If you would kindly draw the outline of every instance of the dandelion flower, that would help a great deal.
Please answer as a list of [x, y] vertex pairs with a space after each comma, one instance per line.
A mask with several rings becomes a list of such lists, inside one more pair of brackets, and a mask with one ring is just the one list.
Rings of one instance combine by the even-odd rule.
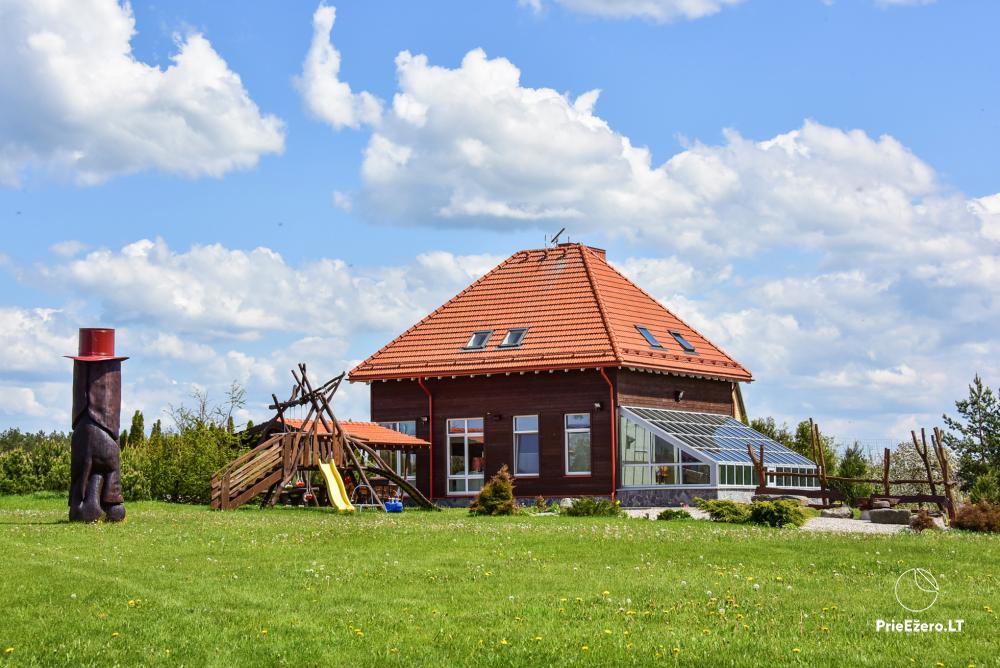
[[503, 638], [500, 642], [501, 645], [504, 646], [510, 645], [509, 644], [506, 638]]
[[114, 633], [113, 631], [111, 635], [114, 639], [114, 637], [119, 637], [120, 635], [120, 633], [116, 631]]
[[544, 637], [540, 636], [536, 636], [532, 639], [535, 641], [542, 641]]
[[14, 652], [14, 647], [7, 647], [6, 649], [5, 647], [4, 653], [9, 655], [10, 654]]
[[588, 645], [584, 645], [581, 647], [581, 651], [589, 651], [589, 647]]
[[681, 650], [680, 649], [679, 647], [675, 646], [672, 650], [673, 653], [675, 654], [679, 654]]
[[801, 649], [797, 647], [796, 647], [792, 649], [792, 652], [797, 654], [801, 652]]

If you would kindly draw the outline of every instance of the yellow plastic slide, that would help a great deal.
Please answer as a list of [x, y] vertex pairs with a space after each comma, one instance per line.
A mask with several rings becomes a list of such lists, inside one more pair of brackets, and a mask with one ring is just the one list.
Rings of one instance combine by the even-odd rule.
[[324, 478], [328, 494], [331, 504], [339, 511], [353, 512], [355, 508], [349, 500], [343, 480], [333, 464], [320, 462], [319, 468]]

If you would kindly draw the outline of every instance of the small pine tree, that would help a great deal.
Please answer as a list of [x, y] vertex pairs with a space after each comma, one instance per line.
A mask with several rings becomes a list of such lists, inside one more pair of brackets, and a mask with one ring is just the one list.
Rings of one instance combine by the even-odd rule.
[[516, 509], [513, 491], [513, 480], [506, 465], [503, 465], [500, 469], [483, 487], [479, 494], [470, 505], [470, 515], [513, 515]]
[[162, 435], [162, 427], [161, 422], [158, 418], [154, 423], [151, 429], [150, 436], [150, 440], [159, 439]]
[[128, 444], [133, 447], [141, 446], [145, 442], [144, 417], [141, 411], [136, 410], [132, 418], [131, 427], [128, 434]]
[[[853, 478], [870, 478], [869, 471], [869, 464], [860, 445], [856, 443], [845, 451], [844, 455], [839, 463], [836, 475], [840, 477]], [[841, 481], [832, 481], [831, 486], [844, 494], [846, 503], [850, 506], [856, 506], [857, 500], [870, 495], [873, 489], [871, 485], [864, 483], [857, 483]]]
[[123, 448], [127, 447], [128, 441], [128, 430], [122, 430], [119, 439], [119, 448]]
[[969, 395], [967, 399], [956, 401], [955, 406], [960, 419], [943, 416], [947, 429], [958, 434], [946, 433], [943, 438], [944, 444], [959, 454], [959, 467], [958, 476], [961, 480], [963, 489], [968, 490], [974, 483], [977, 478], [992, 471], [1000, 470], [1000, 404], [992, 389], [984, 384], [980, 376], [976, 374], [969, 388]]

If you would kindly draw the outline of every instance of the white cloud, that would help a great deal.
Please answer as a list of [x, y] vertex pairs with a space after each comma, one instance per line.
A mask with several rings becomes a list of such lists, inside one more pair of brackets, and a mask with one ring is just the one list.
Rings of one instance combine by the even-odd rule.
[[[660, 23], [667, 23], [682, 19], [693, 20], [716, 14], [726, 8], [741, 4], [745, 0], [552, 0], [568, 9], [582, 14], [617, 19], [640, 18]], [[916, 6], [933, 4], [937, 0], [874, 0], [875, 6], [883, 8], [898, 6]], [[518, 0], [518, 5], [530, 8], [535, 14], [540, 14], [544, 8], [543, 0]], [[834, 4], [834, 0], [821, 0], [828, 5]]]
[[[728, 130], [722, 145], [694, 144], [659, 166], [652, 166], [649, 149], [639, 148], [594, 113], [597, 90], [573, 98], [551, 89], [523, 87], [518, 69], [504, 58], [489, 59], [482, 50], [473, 50], [453, 69], [429, 65], [427, 58], [403, 52], [397, 59], [399, 90], [380, 127], [371, 135], [362, 168], [363, 194], [355, 204], [373, 219], [447, 226], [476, 225], [498, 229], [536, 226], [544, 220], [567, 221], [576, 233], [611, 233], [706, 257], [749, 257], [761, 249], [784, 245], [817, 250], [831, 263], [863, 255], [870, 261], [933, 261], [978, 254], [976, 238], [983, 224], [963, 198], [940, 183], [933, 169], [891, 136], [871, 137], [859, 130], [845, 131], [808, 120], [799, 128], [764, 141], [752, 141]], [[977, 211], [986, 211], [991, 202], [980, 200]]]
[[36, 373], [66, 367], [64, 356], [77, 353], [77, 333], [58, 310], [41, 308], [27, 309], [12, 307], [0, 307], [0, 373]]
[[262, 115], [239, 79], [205, 37], [196, 33], [177, 39], [177, 50], [166, 70], [137, 61], [129, 44], [136, 28], [130, 5], [110, 0], [10, 0], [0, 5], [0, 43], [5, 44], [0, 66], [0, 184], [17, 185], [25, 174], [37, 171], [69, 175], [81, 184], [96, 184], [113, 176], [151, 168], [187, 176], [220, 176], [228, 171], [253, 167], [262, 155], [283, 151], [283, 123], [272, 115]]
[[33, 390], [27, 387], [13, 386], [5, 384], [0, 384], [0, 414], [11, 416], [19, 416], [24, 415], [34, 417], [46, 417], [47, 410], [38, 400]]
[[357, 128], [363, 124], [377, 124], [382, 112], [381, 102], [368, 92], [352, 93], [350, 86], [339, 79], [341, 60], [340, 52], [332, 45], [330, 38], [336, 15], [335, 7], [320, 4], [313, 16], [314, 33], [310, 48], [303, 64], [303, 71], [295, 80], [296, 85], [303, 97], [308, 111], [314, 116], [338, 129], [345, 127]]
[[[142, 240], [124, 246], [120, 251], [101, 249], [65, 263], [37, 267], [35, 272], [51, 286], [99, 301], [107, 316], [123, 324], [159, 322], [176, 332], [196, 333], [202, 337], [255, 338], [266, 332], [298, 332], [322, 335], [342, 335], [366, 328], [393, 331], [410, 324], [422, 314], [478, 276], [493, 259], [489, 256], [457, 257], [448, 253], [419, 254], [411, 266], [382, 268], [363, 273], [352, 270], [343, 260], [322, 259], [293, 268], [279, 254], [263, 246], [246, 252], [217, 245], [195, 246], [185, 252], [172, 251], [162, 239]], [[160, 351], [170, 351], [169, 339], [157, 344]]]
[[64, 241], [58, 242], [50, 246], [50, 250], [57, 255], [65, 257], [72, 257], [82, 252], [88, 248], [87, 244], [76, 240], [66, 240]]
[[[696, 19], [715, 14], [726, 7], [740, 4], [744, 0], [555, 0], [560, 4], [573, 11], [591, 15], [613, 18], [642, 18], [661, 23], [665, 23], [681, 19]], [[541, 10], [541, 0], [529, 0], [520, 4], [527, 4], [536, 11]]]
[[[115, 251], [100, 248], [82, 257], [61, 258], [28, 270], [12, 267], [18, 280], [35, 284], [42, 278], [45, 288], [73, 304], [73, 309], [28, 309], [0, 306], [0, 397], [9, 400], [0, 410], [5, 424], [33, 428], [65, 428], [69, 410], [72, 364], [62, 357], [77, 350], [77, 327], [100, 325], [117, 327], [117, 351], [130, 357], [123, 367], [123, 416], [142, 409], [148, 421], [169, 417], [168, 407], [190, 404], [193, 389], [208, 391], [211, 401], [219, 402], [234, 379], [247, 389], [248, 406], [241, 419], [267, 417], [271, 392], [285, 398], [292, 380], [288, 370], [305, 361], [316, 383], [349, 369], [378, 345], [415, 322], [499, 262], [501, 258], [488, 255], [457, 256], [444, 251], [425, 252], [406, 265], [355, 269], [334, 258], [292, 265], [271, 249], [237, 250], [213, 244], [176, 252], [160, 240], [141, 240]], [[343, 384], [335, 400], [341, 417], [368, 418], [368, 387]]]

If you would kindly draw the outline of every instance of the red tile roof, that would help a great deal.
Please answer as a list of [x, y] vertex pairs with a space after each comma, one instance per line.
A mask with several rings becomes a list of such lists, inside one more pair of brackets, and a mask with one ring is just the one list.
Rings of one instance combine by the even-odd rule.
[[[338, 420], [349, 436], [374, 446], [407, 447], [425, 447], [430, 445], [428, 441], [405, 434], [372, 422], [362, 422], [347, 420]], [[305, 423], [302, 419], [285, 418], [286, 424], [291, 427], [301, 429]], [[318, 427], [318, 433], [327, 433], [321, 421]]]
[[[621, 367], [742, 381], [752, 381], [751, 373], [607, 263], [604, 252], [579, 244], [561, 244], [557, 247], [517, 252], [352, 370], [349, 375], [350, 381], [362, 381], [439, 376], [458, 376], [603, 367]], [[513, 348], [498, 347], [509, 328], [530, 328], [520, 347]], [[492, 330], [485, 349], [469, 350], [463, 349], [475, 331]], [[654, 350], [637, 330], [636, 325], [646, 326], [664, 347]], [[669, 332], [677, 331], [693, 345], [697, 354], [685, 353]]]

